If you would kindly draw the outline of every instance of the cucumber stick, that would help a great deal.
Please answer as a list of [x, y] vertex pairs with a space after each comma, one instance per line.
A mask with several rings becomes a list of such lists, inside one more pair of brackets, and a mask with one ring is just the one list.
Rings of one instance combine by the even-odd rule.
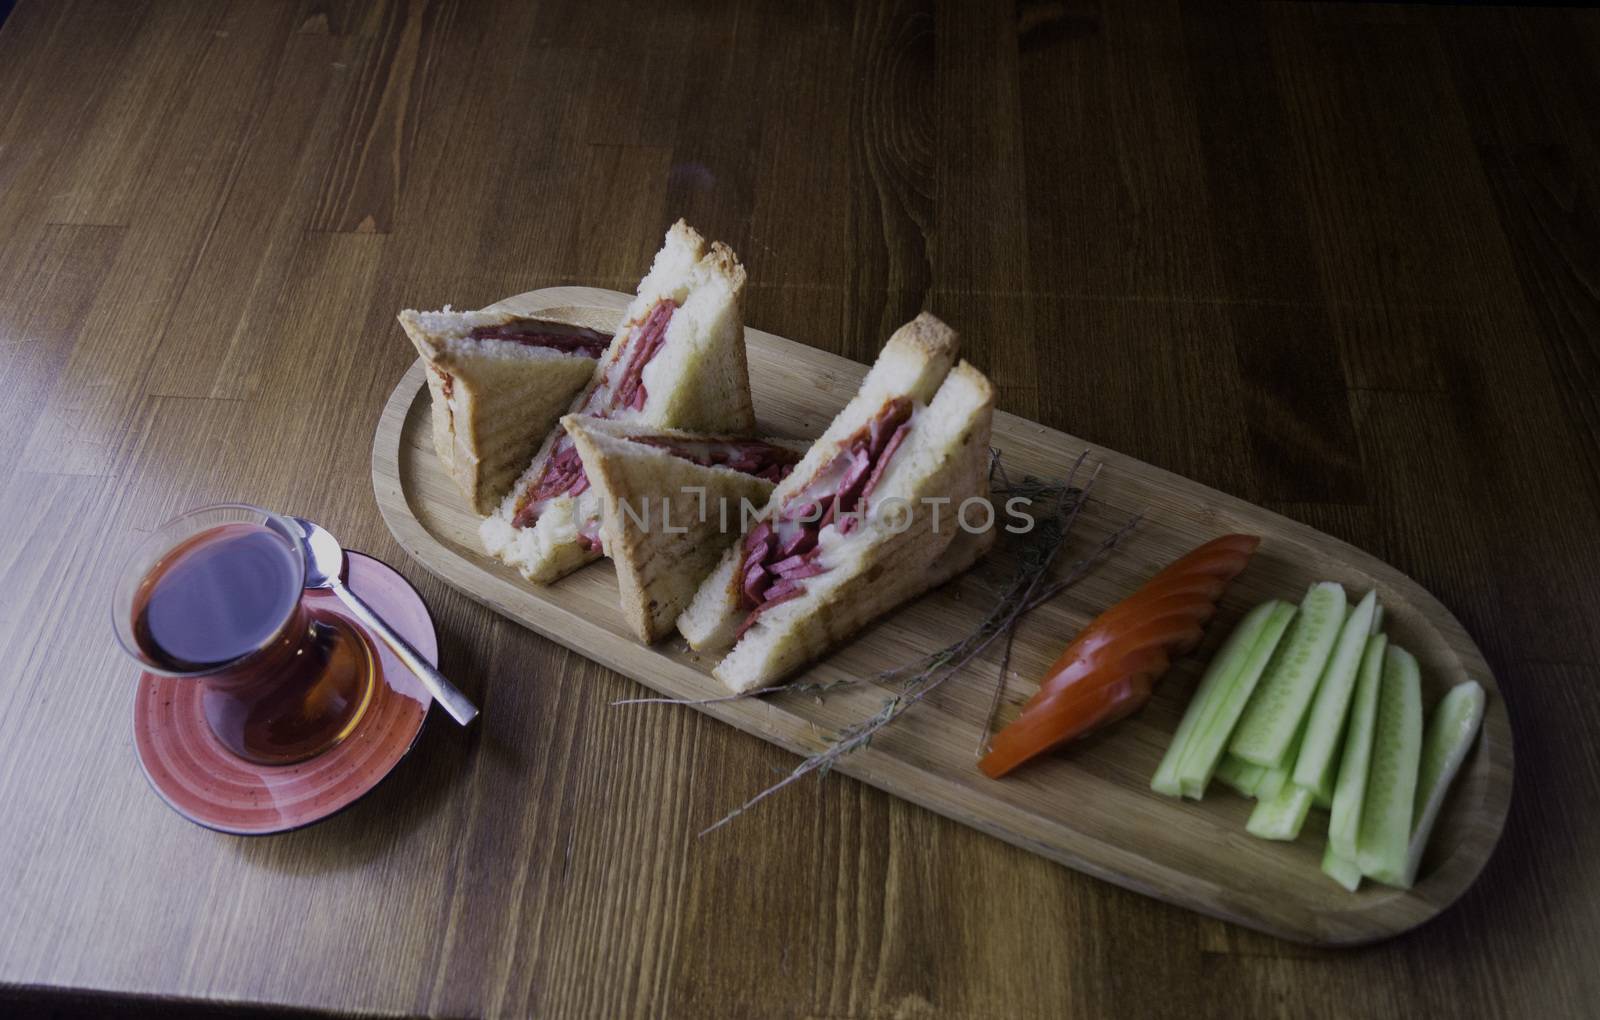
[[1325, 849], [1322, 864], [1322, 871], [1331, 877], [1349, 892], [1355, 892], [1359, 887], [1362, 877], [1361, 870], [1354, 860], [1340, 856], [1330, 842]]
[[1377, 701], [1388, 638], [1379, 632], [1368, 639], [1359, 669], [1330, 815], [1329, 834], [1330, 847], [1339, 857], [1352, 862], [1356, 861], [1362, 807], [1365, 796], [1375, 724]]
[[1282, 764], [1311, 701], [1345, 619], [1346, 601], [1343, 589], [1336, 583], [1323, 582], [1313, 585], [1302, 602], [1294, 622], [1278, 648], [1245, 709], [1229, 748], [1235, 755], [1251, 762], [1271, 768]]
[[[1259, 677], [1261, 667], [1296, 610], [1277, 600], [1269, 600], [1246, 614], [1213, 658], [1192, 698], [1151, 783], [1156, 792], [1176, 797], [1184, 792], [1179, 776], [1179, 767], [1191, 746], [1204, 729], [1203, 723], [1216, 715], [1220, 705], [1248, 679], [1251, 687]], [[1253, 667], [1254, 678], [1247, 677]], [[1263, 644], [1267, 650], [1261, 654]]]
[[1404, 886], [1422, 745], [1422, 713], [1419, 669], [1414, 656], [1392, 644], [1386, 649], [1378, 699], [1368, 779], [1362, 810], [1356, 860], [1363, 874], [1384, 884]]
[[1183, 795], [1197, 799], [1201, 797], [1223, 755], [1227, 741], [1279, 644], [1297, 613], [1294, 607], [1280, 601], [1267, 603], [1268, 609], [1247, 657], [1225, 684], [1219, 686], [1216, 697], [1202, 707], [1203, 711], [1193, 736], [1184, 750], [1178, 766], [1178, 778]]
[[1293, 840], [1297, 838], [1311, 806], [1313, 798], [1313, 793], [1291, 782], [1284, 782], [1276, 795], [1270, 798], [1259, 800], [1247, 822], [1246, 828], [1249, 833], [1261, 838], [1275, 840]]
[[1423, 743], [1412, 825], [1403, 884], [1408, 887], [1414, 883], [1424, 850], [1446, 793], [1475, 738], [1481, 724], [1485, 700], [1484, 690], [1472, 680], [1452, 688], [1439, 703], [1428, 723]]
[[1289, 780], [1288, 770], [1280, 768], [1263, 769], [1263, 774], [1256, 786], [1255, 796], [1261, 800], [1268, 800], [1278, 796], [1283, 787]]
[[1224, 755], [1215, 772], [1215, 778], [1247, 797], [1255, 797], [1259, 783], [1268, 770], [1230, 755]]
[[1262, 838], [1280, 840], [1296, 839], [1314, 798], [1310, 792], [1291, 782], [1292, 765], [1298, 754], [1304, 735], [1303, 726], [1286, 755], [1286, 764], [1276, 768], [1266, 769], [1256, 785], [1257, 805], [1247, 823], [1247, 831]]
[[1320, 800], [1331, 796], [1335, 775], [1335, 762], [1364, 650], [1368, 640], [1377, 607], [1376, 591], [1368, 593], [1348, 616], [1316, 688], [1299, 753], [1293, 767], [1293, 782], [1314, 792]]

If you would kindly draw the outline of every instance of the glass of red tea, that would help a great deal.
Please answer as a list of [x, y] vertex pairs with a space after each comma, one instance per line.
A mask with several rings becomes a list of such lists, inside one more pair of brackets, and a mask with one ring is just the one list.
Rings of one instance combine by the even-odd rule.
[[372, 697], [375, 655], [367, 639], [336, 602], [304, 589], [305, 561], [300, 529], [292, 519], [247, 504], [221, 504], [190, 511], [159, 527], [132, 552], [117, 583], [113, 599], [113, 623], [120, 647], [148, 673], [203, 685], [201, 701], [210, 729], [230, 752], [258, 764], [281, 765], [303, 761], [339, 743], [353, 731]]

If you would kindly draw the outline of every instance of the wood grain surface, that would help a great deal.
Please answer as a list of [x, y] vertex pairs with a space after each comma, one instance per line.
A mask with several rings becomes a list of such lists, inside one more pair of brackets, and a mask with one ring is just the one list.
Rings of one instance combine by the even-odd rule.
[[[762, 4], [20, 0], [0, 31], [0, 795], [0, 983], [33, 988], [398, 1014], [766, 1017], [1053, 1017], [1065, 1015], [1589, 1015], [1600, 998], [1600, 822], [1587, 807], [1600, 792], [1600, 409], [1600, 16], [1592, 11], [1283, 3]], [[1007, 409], [1287, 515], [1391, 562], [1441, 598], [1487, 655], [1517, 736], [1517, 777], [1507, 832], [1481, 879], [1444, 916], [1401, 938], [1355, 952], [1307, 949], [1123, 891], [840, 776], [805, 785], [715, 838], [695, 839], [705, 821], [794, 761], [791, 755], [698, 714], [594, 711], [642, 688], [493, 614], [406, 562], [375, 509], [367, 472], [373, 426], [413, 356], [392, 318], [398, 307], [474, 306], [540, 286], [633, 287], [668, 222], [681, 215], [742, 253], [751, 325], [863, 361], [895, 325], [927, 306], [960, 328]], [[131, 755], [131, 675], [106, 626], [106, 593], [120, 557], [143, 532], [182, 509], [229, 497], [301, 512], [406, 571], [436, 611], [443, 667], [485, 706], [473, 732], [431, 723], [413, 757], [364, 803], [326, 824], [279, 839], [234, 840], [188, 826], [147, 791]]]
[[[1062, 577], [1110, 536], [1133, 525], [1126, 538], [1067, 592], [1031, 613], [1013, 634], [1007, 685], [994, 704], [997, 667], [966, 669], [835, 769], [1018, 846], [1128, 888], [1298, 942], [1353, 946], [1388, 938], [1428, 921], [1456, 900], [1480, 872], [1502, 834], [1514, 776], [1511, 734], [1498, 687], [1480, 652], [1450, 612], [1403, 574], [1337, 539], [1204, 486], [1002, 411], [995, 416], [992, 445], [1013, 479], [1063, 477], [1078, 460], [1091, 493], [1053, 575]], [[1385, 609], [1384, 630], [1421, 660], [1427, 711], [1451, 686], [1477, 679], [1490, 694], [1480, 736], [1458, 779], [1417, 885], [1407, 893], [1371, 884], [1355, 897], [1319, 877], [1327, 825], [1318, 813], [1293, 844], [1240, 838], [1251, 803], [1215, 788], [1199, 805], [1156, 796], [1148, 787], [1206, 662], [1245, 611], [1273, 597], [1294, 601], [1314, 583], [1334, 579], [1354, 598], [1375, 590]], [[706, 713], [799, 754], [818, 753], [836, 733], [880, 710], [898, 686], [870, 682], [978, 628], [1019, 569], [1017, 539], [1006, 537], [969, 573], [892, 613], [794, 679], [819, 686], [869, 681], [843, 689], [734, 700], [710, 671], [717, 659], [693, 654], [680, 639], [643, 647], [621, 616], [615, 572], [603, 566], [578, 572], [551, 586], [531, 585], [481, 551], [478, 518], [434, 450], [429, 392], [421, 360], [399, 381], [375, 429], [372, 474], [376, 501], [392, 534], [413, 559], [451, 586], [519, 623], [666, 696], [697, 701]], [[1187, 551], [1228, 532], [1260, 535], [1263, 544], [1221, 601], [1206, 643], [1165, 675], [1150, 705], [1125, 722], [996, 783], [975, 768], [993, 710], [996, 729], [1014, 720], [1066, 639]], [[751, 328], [745, 334], [759, 434], [795, 438], [818, 435], [856, 393], [866, 366]], [[613, 331], [633, 296], [620, 292], [567, 286], [516, 295], [489, 306], [524, 316]], [[669, 711], [595, 701], [595, 710]]]

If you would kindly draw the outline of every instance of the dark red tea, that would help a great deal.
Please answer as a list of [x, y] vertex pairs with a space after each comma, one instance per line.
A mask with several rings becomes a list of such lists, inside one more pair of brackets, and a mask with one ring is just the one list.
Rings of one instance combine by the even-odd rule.
[[177, 672], [200, 672], [223, 666], [265, 646], [288, 620], [301, 595], [301, 567], [299, 553], [287, 546], [282, 538], [261, 524], [237, 522], [218, 525], [190, 538], [167, 555], [148, 574], [135, 601], [134, 636], [141, 650], [155, 663]]

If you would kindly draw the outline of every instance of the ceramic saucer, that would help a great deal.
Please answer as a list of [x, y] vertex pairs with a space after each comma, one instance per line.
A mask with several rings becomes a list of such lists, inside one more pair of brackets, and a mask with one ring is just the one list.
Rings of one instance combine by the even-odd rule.
[[[424, 724], [431, 698], [424, 686], [377, 636], [368, 634], [375, 662], [375, 686], [371, 700], [355, 730], [340, 743], [310, 759], [290, 765], [268, 766], [245, 761], [224, 748], [204, 719], [200, 683], [141, 674], [135, 699], [134, 738], [140, 764], [153, 789], [180, 815], [207, 828], [238, 835], [263, 835], [291, 830], [317, 822], [349, 806], [374, 788], [411, 749]], [[349, 550], [347, 584], [431, 662], [437, 662], [437, 638], [431, 617], [416, 590], [393, 568], [369, 556]], [[306, 591], [308, 604], [338, 612], [360, 628], [331, 591]]]

